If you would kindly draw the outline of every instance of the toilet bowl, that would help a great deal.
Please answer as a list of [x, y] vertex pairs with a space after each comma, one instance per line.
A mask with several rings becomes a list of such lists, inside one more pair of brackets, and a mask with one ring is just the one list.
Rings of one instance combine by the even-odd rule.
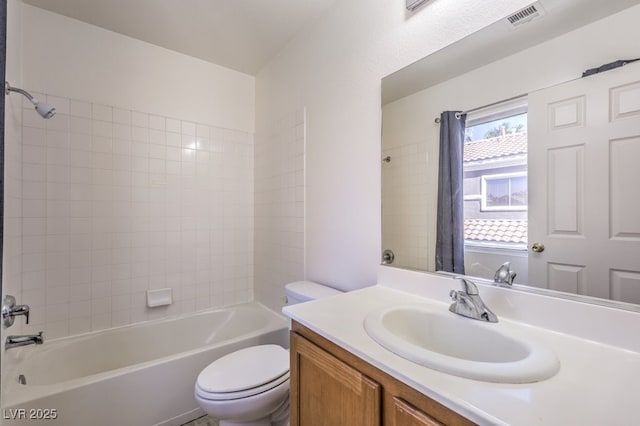
[[289, 369], [289, 354], [287, 350], [277, 345], [261, 345], [242, 349], [227, 355], [213, 362], [200, 373], [197, 379], [195, 389], [195, 398], [202, 409], [208, 414], [220, 420], [220, 425], [265, 426], [281, 423], [285, 425], [288, 417]]
[[[224, 356], [209, 364], [198, 376], [195, 386], [195, 398], [202, 409], [211, 416], [219, 420], [221, 426], [288, 426], [289, 414], [289, 351], [277, 345], [260, 345], [242, 349]], [[310, 281], [300, 281], [286, 285], [287, 304], [294, 304], [326, 297], [342, 293], [339, 291]]]

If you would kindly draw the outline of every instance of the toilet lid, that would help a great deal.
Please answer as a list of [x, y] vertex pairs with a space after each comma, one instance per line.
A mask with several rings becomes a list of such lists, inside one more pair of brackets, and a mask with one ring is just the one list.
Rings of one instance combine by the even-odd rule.
[[225, 393], [238, 392], [258, 387], [269, 383], [285, 375], [289, 370], [289, 352], [278, 345], [262, 345], [242, 349], [224, 356], [213, 362], [200, 373], [197, 380], [198, 388], [207, 393]]
[[200, 398], [215, 401], [223, 401], [249, 398], [272, 390], [272, 389], [284, 386], [288, 391], [289, 387], [289, 371], [282, 376], [273, 381], [251, 389], [235, 392], [224, 392], [220, 393], [208, 392], [204, 390], [196, 382], [195, 391], [196, 395]]

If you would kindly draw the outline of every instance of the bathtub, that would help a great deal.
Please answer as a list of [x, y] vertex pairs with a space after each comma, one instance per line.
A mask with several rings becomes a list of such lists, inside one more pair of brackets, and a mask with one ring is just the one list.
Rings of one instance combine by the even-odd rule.
[[[2, 410], [1, 425], [39, 424], [69, 426], [83, 425], [102, 426], [125, 426], [180, 425], [204, 414], [197, 405], [193, 395], [196, 377], [203, 368], [216, 359], [235, 350], [254, 345], [272, 343], [288, 348], [288, 323], [285, 318], [257, 303], [248, 303], [164, 320], [154, 321], [48, 341], [42, 345], [13, 348], [3, 353], [5, 369], [2, 375]], [[24, 374], [26, 385], [20, 384], [17, 378]]]

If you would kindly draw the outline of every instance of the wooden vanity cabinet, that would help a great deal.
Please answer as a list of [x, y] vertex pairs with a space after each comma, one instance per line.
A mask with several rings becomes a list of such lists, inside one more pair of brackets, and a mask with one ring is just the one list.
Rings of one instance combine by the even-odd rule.
[[290, 426], [402, 426], [473, 425], [474, 423], [415, 390], [298, 323], [293, 320], [290, 344], [291, 369], [290, 390], [291, 414]]

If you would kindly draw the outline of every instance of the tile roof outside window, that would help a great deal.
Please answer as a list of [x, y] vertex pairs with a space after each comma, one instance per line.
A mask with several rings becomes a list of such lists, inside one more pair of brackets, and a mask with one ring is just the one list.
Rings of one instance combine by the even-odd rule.
[[465, 219], [464, 224], [464, 237], [466, 241], [511, 243], [522, 244], [527, 244], [527, 220], [491, 219]]
[[514, 133], [509, 133], [505, 135], [491, 138], [464, 143], [464, 163], [468, 162], [489, 159], [504, 157], [514, 155], [527, 153], [527, 132], [518, 132]]

